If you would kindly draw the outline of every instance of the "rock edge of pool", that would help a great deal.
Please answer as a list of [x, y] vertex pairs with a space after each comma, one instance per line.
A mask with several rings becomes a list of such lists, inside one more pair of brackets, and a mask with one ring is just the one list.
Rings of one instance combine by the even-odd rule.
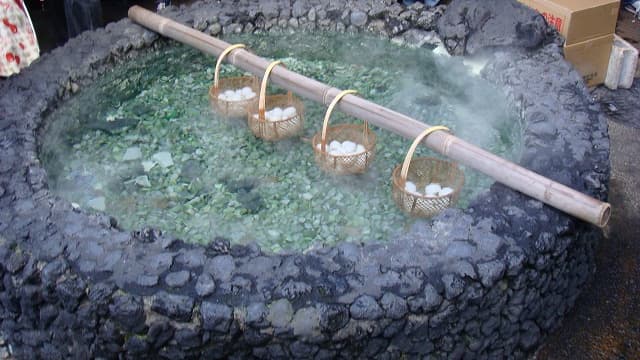
[[[347, 243], [302, 253], [267, 254], [255, 245], [230, 245], [221, 237], [206, 246], [189, 244], [162, 233], [160, 229], [120, 230], [112, 216], [74, 209], [68, 201], [53, 196], [48, 190], [47, 176], [38, 159], [38, 133], [48, 112], [116, 64], [134, 59], [139, 54], [168, 41], [126, 20], [84, 34], [46, 55], [20, 75], [0, 82], [0, 227], [0, 319], [0, 335], [16, 358], [120, 357], [219, 358], [393, 358], [430, 356], [438, 358], [526, 358], [562, 319], [595, 269], [594, 250], [602, 231], [498, 184], [472, 201], [467, 209], [449, 209], [431, 220], [431, 226], [413, 228], [402, 237], [383, 243], [359, 244]], [[409, 45], [432, 45], [440, 39], [455, 56], [491, 55], [482, 77], [501, 87], [520, 112], [524, 132], [521, 165], [599, 199], [607, 199], [609, 143], [605, 118], [575, 71], [563, 60], [558, 38], [534, 12], [511, 0], [482, 3], [469, 0], [429, 9], [417, 3], [408, 7], [386, 0], [335, 2], [326, 0], [268, 1], [235, 3], [203, 1], [182, 8], [169, 7], [161, 14], [211, 34], [264, 31], [325, 31], [373, 33]], [[426, 238], [448, 243], [443, 252], [433, 253], [427, 248]]]

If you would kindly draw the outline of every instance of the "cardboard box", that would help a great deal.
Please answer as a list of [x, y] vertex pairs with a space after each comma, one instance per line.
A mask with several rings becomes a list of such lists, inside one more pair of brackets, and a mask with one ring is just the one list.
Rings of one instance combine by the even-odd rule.
[[606, 76], [614, 37], [612, 33], [601, 37], [571, 45], [565, 45], [564, 50], [565, 59], [573, 64], [582, 76], [588, 86], [595, 86], [603, 83]]
[[548, 24], [556, 28], [561, 35], [565, 38], [566, 44], [570, 45], [582, 42], [614, 33], [620, 4], [620, 0], [518, 0], [522, 3], [540, 12], [546, 20]]

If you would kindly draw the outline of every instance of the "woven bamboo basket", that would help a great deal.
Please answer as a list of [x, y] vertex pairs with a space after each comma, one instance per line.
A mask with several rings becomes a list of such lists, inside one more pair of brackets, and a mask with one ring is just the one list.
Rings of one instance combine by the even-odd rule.
[[257, 102], [258, 98], [257, 95], [247, 99], [237, 100], [229, 100], [222, 96], [227, 91], [233, 91], [249, 87], [256, 95], [258, 90], [258, 78], [254, 76], [228, 77], [220, 79], [219, 75], [222, 61], [230, 52], [236, 49], [246, 47], [242, 44], [236, 44], [230, 46], [221, 53], [217, 61], [214, 74], [214, 81], [209, 91], [210, 102], [214, 111], [226, 117], [242, 117], [246, 116], [249, 106], [253, 103]]
[[[442, 130], [449, 131], [445, 126], [436, 126], [427, 129], [415, 139], [403, 162], [394, 169], [392, 175], [392, 192], [393, 198], [399, 208], [408, 215], [418, 217], [431, 217], [456, 203], [464, 183], [464, 174], [456, 164], [448, 161], [429, 157], [423, 157], [412, 159], [417, 146], [423, 139], [434, 131]], [[452, 189], [451, 193], [444, 195], [428, 196], [423, 193], [412, 192], [405, 189], [407, 181], [413, 182], [417, 189], [424, 189], [428, 184], [436, 183]]]
[[[320, 168], [324, 171], [338, 175], [360, 174], [365, 173], [375, 156], [376, 134], [370, 130], [366, 120], [363, 125], [347, 124], [328, 126], [328, 122], [335, 107], [341, 98], [349, 94], [356, 94], [356, 90], [345, 90], [338, 94], [330, 104], [324, 118], [322, 130], [314, 135], [311, 142], [314, 152], [315, 161]], [[362, 145], [363, 149], [354, 153], [346, 154], [334, 154], [329, 151], [329, 145], [332, 141], [336, 141], [340, 142], [349, 141]]]
[[[276, 141], [292, 137], [297, 135], [302, 131], [304, 122], [304, 105], [301, 100], [294, 96], [291, 91], [280, 95], [266, 95], [266, 89], [269, 75], [275, 66], [281, 64], [281, 61], [274, 61], [268, 66], [262, 79], [258, 101], [250, 104], [248, 114], [248, 126], [256, 137], [269, 141]], [[291, 108], [295, 108], [295, 114], [284, 116], [277, 120], [270, 120], [266, 117], [267, 109], [272, 110], [276, 108], [284, 109]]]

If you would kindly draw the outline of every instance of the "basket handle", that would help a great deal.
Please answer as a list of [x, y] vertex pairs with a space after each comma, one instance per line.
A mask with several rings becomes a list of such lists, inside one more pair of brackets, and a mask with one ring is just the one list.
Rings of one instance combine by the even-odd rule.
[[224, 58], [232, 51], [239, 48], [243, 48], [247, 47], [243, 44], [233, 44], [235, 45], [231, 45], [224, 50], [222, 52], [219, 56], [217, 60], [215, 69], [214, 74], [214, 88], [217, 89], [219, 85], [219, 74], [221, 65]]
[[[260, 123], [265, 121], [266, 94], [266, 90], [269, 76], [275, 66], [280, 65], [284, 66], [281, 60], [276, 60], [269, 64], [266, 69], [262, 80], [260, 89], [258, 110], [259, 118]], [[288, 92], [290, 99], [292, 93]]]
[[400, 175], [402, 180], [402, 187], [406, 182], [406, 178], [407, 180], [409, 166], [415, 151], [419, 143], [425, 138], [432, 133], [436, 131], [441, 131], [439, 130], [450, 132], [450, 129], [444, 126], [433, 126], [426, 129], [415, 139], [410, 148], [403, 162]]
[[[357, 94], [357, 90], [343, 90], [334, 98], [328, 107], [326, 112], [324, 118], [321, 136], [321, 151], [326, 153], [326, 136], [328, 125], [329, 120], [334, 109], [338, 102], [345, 96], [349, 94]], [[364, 123], [365, 139], [368, 134], [368, 123], [365, 119]]]

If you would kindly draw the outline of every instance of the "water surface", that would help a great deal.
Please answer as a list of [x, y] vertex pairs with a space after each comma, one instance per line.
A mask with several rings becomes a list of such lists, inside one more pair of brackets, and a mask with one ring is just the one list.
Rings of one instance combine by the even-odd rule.
[[[49, 116], [41, 144], [41, 156], [48, 172], [52, 191], [86, 209], [105, 211], [116, 218], [123, 228], [132, 229], [153, 226], [189, 241], [205, 243], [220, 235], [238, 243], [255, 241], [268, 250], [298, 250], [339, 241], [384, 241], [414, 221], [397, 210], [391, 198], [390, 178], [392, 169], [402, 161], [411, 141], [374, 127], [378, 137], [376, 160], [368, 174], [358, 176], [334, 177], [320, 171], [315, 165], [309, 140], [320, 128], [325, 107], [306, 100], [305, 131], [301, 138], [275, 143], [267, 143], [255, 138], [246, 126], [246, 120], [223, 119], [210, 109], [207, 92], [211, 84], [215, 59], [183, 46], [174, 46], [151, 52], [110, 72], [61, 106]], [[226, 39], [230, 42], [244, 42], [255, 53], [268, 58], [282, 60], [289, 69], [343, 89], [356, 89], [365, 98], [433, 125], [442, 124], [450, 127], [456, 135], [504, 157], [514, 159], [519, 155], [521, 137], [516, 113], [510, 108], [501, 92], [470, 72], [461, 60], [436, 56], [428, 49], [410, 49], [371, 37], [330, 34], [271, 34], [267, 35], [242, 35]], [[465, 170], [467, 179], [459, 206], [463, 206], [480, 191], [485, 191], [493, 181], [470, 170]], [[335, 112], [332, 123], [360, 122]], [[243, 73], [227, 64], [221, 76], [236, 76]], [[433, 155], [425, 148], [416, 155]]]

